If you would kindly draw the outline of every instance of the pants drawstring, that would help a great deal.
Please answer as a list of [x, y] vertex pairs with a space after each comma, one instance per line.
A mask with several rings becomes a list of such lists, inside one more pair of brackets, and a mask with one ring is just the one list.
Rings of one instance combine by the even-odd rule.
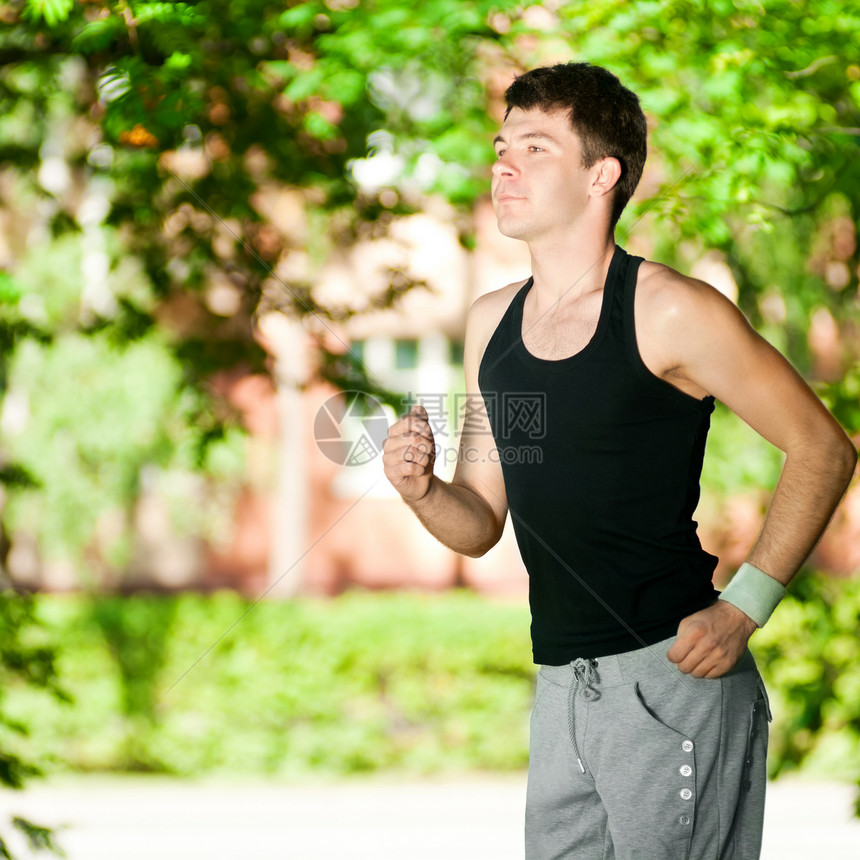
[[570, 737], [581, 773], [586, 772], [582, 762], [575, 735], [574, 718], [574, 699], [578, 690], [582, 699], [588, 702], [596, 700], [601, 696], [599, 692], [590, 685], [597, 679], [595, 670], [598, 664], [596, 660], [578, 658], [572, 662], [572, 676], [569, 688], [568, 711], [568, 725]]

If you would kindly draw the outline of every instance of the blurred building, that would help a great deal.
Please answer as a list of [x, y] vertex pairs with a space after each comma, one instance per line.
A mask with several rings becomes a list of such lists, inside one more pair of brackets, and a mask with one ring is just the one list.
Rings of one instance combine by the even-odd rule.
[[[208, 549], [201, 574], [205, 585], [234, 585], [250, 592], [335, 594], [351, 587], [442, 589], [460, 585], [496, 595], [525, 596], [528, 580], [509, 524], [500, 544], [481, 559], [469, 559], [451, 551], [427, 533], [383, 476], [379, 433], [352, 463], [339, 462], [337, 447], [321, 439], [320, 416], [347, 406], [335, 388], [321, 383], [298, 388], [308, 370], [299, 367], [314, 345], [306, 328], [281, 318], [262, 319], [263, 340], [275, 360], [277, 385], [236, 380], [227, 395], [243, 414], [255, 448], [264, 448], [271, 465], [269, 486], [247, 487], [237, 500], [232, 539], [226, 547]], [[469, 253], [461, 245], [450, 218], [425, 213], [398, 220], [385, 238], [363, 242], [327, 266], [319, 282], [319, 300], [334, 306], [351, 303], [360, 307], [362, 298], [382, 290], [389, 271], [400, 270], [427, 285], [412, 288], [390, 310], [363, 312], [339, 328], [324, 326], [327, 345], [335, 351], [349, 349], [385, 387], [427, 407], [438, 445], [436, 473], [448, 480], [453, 475], [465, 389], [462, 364], [466, 311], [477, 296], [530, 274], [526, 246], [499, 235], [489, 202], [476, 210], [477, 248]], [[348, 427], [339, 427], [345, 438], [352, 437]], [[386, 424], [399, 417], [386, 412]]]
[[[363, 439], [361, 417], [349, 414], [346, 401], [333, 386], [311, 382], [320, 338], [332, 352], [349, 350], [385, 388], [403, 393], [427, 408], [438, 445], [436, 473], [448, 480], [454, 473], [464, 399], [478, 393], [465, 391], [462, 362], [466, 312], [477, 296], [528, 276], [531, 267], [525, 244], [501, 236], [488, 198], [482, 200], [473, 212], [475, 247], [467, 252], [458, 238], [454, 213], [436, 202], [421, 214], [392, 218], [386, 229], [336, 254], [313, 279], [315, 302], [350, 311], [340, 324], [307, 316], [299, 322], [274, 309], [259, 319], [259, 339], [271, 357], [272, 375], [250, 375], [240, 370], [213, 380], [214, 389], [239, 413], [248, 436], [245, 468], [240, 485], [223, 494], [216, 525], [207, 539], [176, 529], [169, 509], [171, 504], [202, 507], [222, 491], [195, 475], [170, 475], [172, 502], [165, 498], [163, 474], [143, 474], [134, 514], [136, 553], [122, 580], [104, 583], [105, 587], [174, 589], [234, 588], [252, 596], [333, 595], [353, 587], [439, 589], [461, 586], [496, 595], [523, 599], [529, 584], [509, 522], [501, 542], [479, 560], [453, 553], [429, 535], [384, 478], [380, 448], [386, 426], [398, 417], [390, 413]], [[718, 499], [718, 508], [698, 511], [703, 546], [720, 557], [718, 583], [741, 563], [758, 533], [767, 501], [764, 491]], [[289, 283], [302, 280], [309, 268], [302, 250], [308, 227], [294, 193], [273, 187], [257, 201], [259, 210], [282, 235], [294, 237], [295, 247], [278, 262], [272, 277], [272, 289], [285, 291]], [[24, 531], [12, 535], [7, 564], [16, 582], [31, 588], [73, 590], [82, 584], [72, 562], [43, 558], [34, 536]], [[815, 564], [840, 576], [860, 571], [860, 487], [855, 485], [817, 550]], [[810, 347], [822, 377], [835, 372], [838, 332], [822, 315], [811, 326]], [[718, 254], [708, 253], [690, 271], [736, 300], [738, 291], [729, 268]], [[215, 274], [206, 292], [206, 303], [227, 318], [237, 310], [236, 289]], [[85, 259], [89, 301], [97, 301], [96, 287], [104, 287], [105, 250], [93, 240]], [[374, 300], [393, 279], [420, 281], [386, 310], [375, 310]], [[104, 516], [93, 544], [107, 545], [124, 523]], [[645, 229], [621, 242], [631, 253], [652, 256]], [[177, 325], [186, 325], [193, 314], [181, 301], [168, 305]], [[15, 397], [5, 397], [3, 421], [15, 420]], [[12, 229], [0, 219], [0, 239]]]
[[[428, 534], [383, 476], [378, 436], [350, 463], [338, 462], [337, 441], [320, 429], [321, 412], [339, 421], [336, 389], [319, 384], [297, 389], [307, 371], [300, 368], [313, 346], [306, 327], [280, 319], [263, 320], [264, 339], [275, 361], [277, 386], [262, 380], [237, 380], [230, 395], [243, 413], [257, 451], [252, 459], [269, 464], [264, 480], [251, 481], [237, 500], [231, 541], [220, 549], [208, 548], [200, 579], [206, 586], [229, 585], [252, 593], [332, 595], [353, 587], [443, 589], [460, 585], [490, 594], [524, 598], [528, 582], [509, 520], [502, 541], [479, 560], [456, 555]], [[339, 328], [324, 326], [328, 346], [351, 350], [384, 386], [404, 393], [427, 408], [438, 445], [436, 473], [448, 480], [454, 472], [464, 384], [462, 362], [466, 311], [480, 294], [528, 276], [530, 267], [526, 246], [499, 234], [489, 200], [475, 212], [477, 244], [471, 253], [462, 248], [450, 218], [431, 214], [413, 215], [394, 224], [385, 239], [362, 242], [326, 267], [319, 284], [319, 299], [334, 306], [351, 303], [360, 309], [363, 298], [383, 288], [386, 273], [400, 269], [427, 284], [405, 294], [392, 310], [363, 312]], [[766, 500], [756, 495], [722, 499], [720, 510], [699, 510], [700, 532], [705, 548], [721, 557], [716, 579], [720, 582], [743, 561], [761, 526]], [[860, 521], [857, 490], [845, 503], [818, 550], [816, 563], [843, 576], [860, 568]], [[691, 272], [737, 300], [737, 289], [728, 266], [716, 255], [706, 255]], [[647, 256], [650, 250], [641, 239], [624, 241], [627, 250]], [[346, 440], [355, 438], [344, 424], [340, 430]], [[386, 424], [399, 417], [388, 413]]]

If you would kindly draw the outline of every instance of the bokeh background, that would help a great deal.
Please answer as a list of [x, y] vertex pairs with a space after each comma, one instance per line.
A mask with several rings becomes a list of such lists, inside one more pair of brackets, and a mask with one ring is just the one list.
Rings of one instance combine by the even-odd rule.
[[[0, 782], [21, 787], [36, 773], [144, 772], [187, 777], [232, 774], [302, 778], [380, 772], [416, 775], [523, 771], [532, 686], [525, 573], [510, 533], [482, 560], [459, 558], [425, 534], [382, 477], [378, 433], [363, 434], [375, 403], [392, 419], [418, 400], [428, 408], [440, 445], [439, 472], [449, 477], [464, 403], [462, 357], [465, 311], [476, 296], [529, 274], [526, 249], [498, 234], [488, 197], [493, 134], [503, 118], [503, 92], [516, 73], [536, 65], [577, 59], [605, 65], [640, 95], [651, 128], [644, 180], [617, 229], [621, 246], [707, 280], [735, 300], [759, 331], [789, 357], [856, 440], [860, 431], [860, 11], [849, 0], [592, 0], [585, 2], [334, 0], [295, 3], [236, 0], [178, 3], [23, 0], [0, 3], [0, 399]], [[797, 770], [860, 785], [860, 489], [855, 481], [825, 537], [769, 624], [752, 642], [774, 705], [770, 774]], [[698, 520], [705, 548], [719, 555], [718, 584], [724, 583], [756, 537], [782, 457], [721, 407], [709, 441]]]

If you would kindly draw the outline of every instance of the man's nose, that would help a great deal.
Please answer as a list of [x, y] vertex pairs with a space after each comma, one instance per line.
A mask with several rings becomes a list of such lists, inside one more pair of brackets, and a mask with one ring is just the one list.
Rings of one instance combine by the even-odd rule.
[[516, 172], [517, 168], [514, 162], [506, 152], [494, 162], [492, 170], [493, 174], [498, 177], [504, 177], [514, 175]]

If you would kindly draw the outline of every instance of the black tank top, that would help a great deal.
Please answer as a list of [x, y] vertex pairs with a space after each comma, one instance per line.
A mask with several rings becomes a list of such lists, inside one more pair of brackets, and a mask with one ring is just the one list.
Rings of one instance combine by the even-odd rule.
[[640, 260], [616, 247], [609, 267], [598, 324], [590, 342], [578, 354], [559, 360], [540, 359], [529, 353], [522, 340], [522, 311], [532, 278], [518, 291], [489, 342], [479, 368], [479, 381], [503, 471], [508, 504], [517, 540], [530, 580], [534, 662], [553, 665], [640, 648], [675, 634], [680, 619], [711, 604], [718, 595], [711, 582], [717, 559], [702, 549], [692, 517], [699, 499], [699, 482], [713, 399], [696, 400], [649, 372], [638, 353], [634, 327], [634, 297]]

